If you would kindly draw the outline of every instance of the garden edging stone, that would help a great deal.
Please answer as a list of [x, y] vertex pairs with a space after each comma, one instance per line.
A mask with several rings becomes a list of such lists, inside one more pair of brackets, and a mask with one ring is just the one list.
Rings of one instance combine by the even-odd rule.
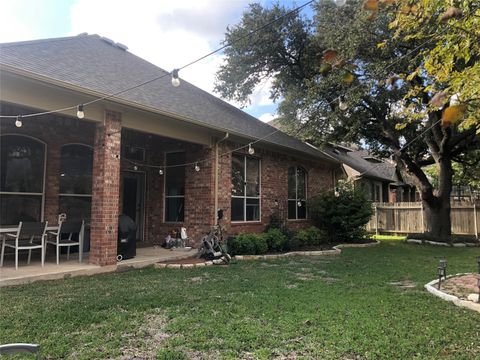
[[[446, 301], [452, 302], [456, 306], [467, 308], [471, 310], [476, 311], [480, 313], [480, 303], [475, 303], [471, 301], [461, 299], [456, 296], [448, 294], [438, 289], [437, 290], [438, 278], [428, 283], [424, 286], [427, 291], [436, 296]], [[460, 274], [451, 275], [447, 276], [447, 279], [453, 277], [465, 275], [469, 275], [471, 273], [458, 273]]]

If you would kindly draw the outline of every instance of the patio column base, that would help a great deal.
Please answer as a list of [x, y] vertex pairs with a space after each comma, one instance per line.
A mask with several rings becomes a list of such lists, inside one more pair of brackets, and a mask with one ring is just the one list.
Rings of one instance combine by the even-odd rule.
[[97, 125], [95, 132], [93, 171], [92, 205], [91, 218], [91, 231], [90, 252], [89, 261], [93, 264], [103, 266], [116, 264], [119, 205], [120, 171], [121, 114], [117, 112], [106, 110], [104, 123]]

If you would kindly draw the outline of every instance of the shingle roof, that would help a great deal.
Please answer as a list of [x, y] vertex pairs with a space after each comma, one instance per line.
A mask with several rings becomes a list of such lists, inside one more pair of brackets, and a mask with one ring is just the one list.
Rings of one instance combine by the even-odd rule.
[[[129, 52], [123, 47], [97, 35], [80, 35], [71, 37], [0, 44], [0, 66], [8, 66], [73, 85], [86, 90], [95, 91], [106, 95], [115, 93], [168, 72]], [[169, 76], [117, 96], [117, 98], [193, 120], [205, 126], [233, 133], [251, 139], [261, 138], [277, 130], [272, 127], [185, 81], [177, 88], [172, 87]], [[328, 161], [333, 161], [319, 151], [282, 132], [278, 132], [263, 141], [288, 149], [299, 151], [305, 154]]]
[[396, 169], [395, 165], [384, 160], [378, 159], [379, 162], [373, 163], [365, 158], [372, 158], [371, 153], [367, 150], [357, 150], [345, 151], [345, 149], [335, 149], [335, 147], [327, 146], [322, 149], [326, 154], [347, 165], [357, 171], [365, 177], [371, 177], [382, 180], [392, 182], [396, 181]]

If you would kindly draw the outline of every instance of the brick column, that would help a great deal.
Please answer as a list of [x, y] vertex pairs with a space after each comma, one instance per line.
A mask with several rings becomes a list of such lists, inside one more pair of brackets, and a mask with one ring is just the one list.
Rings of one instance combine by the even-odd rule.
[[95, 134], [93, 168], [93, 178], [91, 224], [90, 263], [103, 266], [116, 264], [119, 202], [120, 174], [121, 114], [113, 111], [105, 110], [105, 124], [100, 124], [96, 127]]

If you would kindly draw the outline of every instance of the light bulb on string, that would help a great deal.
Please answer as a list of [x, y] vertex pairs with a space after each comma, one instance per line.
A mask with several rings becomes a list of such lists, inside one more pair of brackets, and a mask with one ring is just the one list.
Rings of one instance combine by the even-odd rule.
[[196, 172], [199, 172], [200, 171], [200, 167], [197, 162], [196, 164], [195, 162], [195, 167], [194, 168]]
[[344, 96], [340, 96], [339, 99], [339, 109], [342, 111], [346, 111], [348, 109], [348, 105], [345, 101], [345, 97]]
[[162, 169], [159, 169], [158, 173], [160, 174], [158, 175], [163, 175], [163, 173], [164, 173]]
[[459, 95], [457, 92], [456, 94], [452, 95], [450, 99], [449, 104], [451, 106], [456, 106], [460, 105], [460, 102]]
[[252, 155], [255, 153], [255, 149], [253, 148], [251, 142], [248, 147], [248, 152], [251, 156]]
[[302, 207], [302, 202], [300, 201], [298, 201], [297, 204], [298, 207]]
[[138, 166], [135, 165], [133, 168], [136, 172], [138, 170]]
[[15, 126], [19, 128], [22, 127], [23, 123], [21, 119], [21, 116], [17, 116], [15, 123]]
[[85, 115], [84, 112], [84, 106], [83, 104], [79, 104], [77, 107], [77, 116], [79, 119], [83, 119]]
[[178, 74], [178, 69], [174, 69], [172, 72], [172, 78], [171, 80], [172, 86], [177, 87], [180, 85], [180, 80]]

